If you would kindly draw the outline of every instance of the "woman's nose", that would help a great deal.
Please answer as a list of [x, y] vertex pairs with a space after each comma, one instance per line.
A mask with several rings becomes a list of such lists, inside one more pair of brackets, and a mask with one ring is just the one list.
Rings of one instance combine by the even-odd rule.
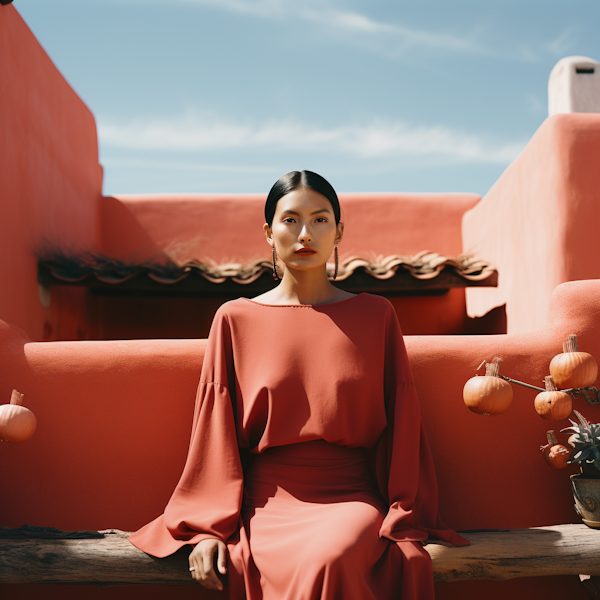
[[299, 240], [302, 241], [311, 241], [311, 236], [306, 225], [304, 226], [303, 226], [299, 236]]

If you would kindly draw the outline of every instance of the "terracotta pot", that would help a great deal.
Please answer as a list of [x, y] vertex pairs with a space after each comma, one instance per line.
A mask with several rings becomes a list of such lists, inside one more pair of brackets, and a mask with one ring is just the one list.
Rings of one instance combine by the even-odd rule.
[[575, 502], [575, 510], [582, 518], [582, 520], [587, 526], [600, 529], [600, 478], [591, 478], [582, 472], [581, 474], [571, 475], [572, 490]]

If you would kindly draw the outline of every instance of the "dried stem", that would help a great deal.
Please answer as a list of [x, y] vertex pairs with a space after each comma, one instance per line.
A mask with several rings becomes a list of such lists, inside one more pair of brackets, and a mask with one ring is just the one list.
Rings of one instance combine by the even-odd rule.
[[17, 405], [21, 405], [23, 404], [23, 400], [24, 394], [19, 393], [16, 389], [13, 389], [11, 397], [10, 404]]
[[[573, 388], [562, 391], [564, 391], [572, 396], [575, 396], [579, 394], [583, 395], [589, 405], [595, 405], [600, 404], [600, 392], [596, 387], [590, 386], [592, 387], [578, 388]], [[592, 399], [589, 393], [587, 393], [591, 391], [595, 394], [595, 399]]]
[[558, 391], [558, 389], [555, 384], [553, 379], [550, 375], [545, 377], [545, 387], [546, 391]]
[[556, 435], [554, 430], [548, 430], [547, 433], [547, 437], [548, 443], [552, 446], [557, 444], [558, 442]]
[[495, 377], [499, 377], [499, 371], [500, 365], [503, 359], [499, 357], [495, 357], [491, 363], [486, 363], [486, 376]]
[[[534, 390], [541, 392], [550, 391], [559, 391], [552, 380], [552, 388], [543, 388], [526, 383], [506, 376], [499, 373], [499, 366], [502, 360], [501, 358], [495, 357], [491, 364], [484, 360], [477, 369], [478, 372], [485, 364], [487, 376], [495, 376], [512, 383]], [[584, 396], [589, 405], [595, 405], [600, 404], [600, 390], [592, 386], [578, 388], [571, 388], [560, 390], [573, 396], [580, 394]], [[576, 336], [574, 335], [568, 338], [575, 337], [575, 348], [577, 348]], [[544, 381], [548, 385], [547, 379], [552, 377], [548, 375]], [[595, 398], [590, 397], [590, 391], [594, 394]]]
[[565, 353], [578, 352], [578, 345], [577, 338], [576, 334], [570, 334], [567, 339], [565, 343], [563, 343], [563, 352]]
[[527, 388], [542, 392], [546, 391], [546, 389], [522, 382], [521, 381], [510, 378], [501, 374], [498, 374], [498, 378], [499, 377], [511, 383], [514, 383], [522, 386]]

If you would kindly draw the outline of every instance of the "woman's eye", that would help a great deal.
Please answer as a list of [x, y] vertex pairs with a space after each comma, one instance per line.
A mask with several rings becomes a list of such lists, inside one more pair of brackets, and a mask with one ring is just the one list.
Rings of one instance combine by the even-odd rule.
[[[282, 220], [283, 223], [294, 223], [297, 221], [293, 218], [291, 217], [287, 217], [283, 219]], [[319, 217], [315, 219], [315, 222], [327, 222], [327, 218], [325, 217]]]

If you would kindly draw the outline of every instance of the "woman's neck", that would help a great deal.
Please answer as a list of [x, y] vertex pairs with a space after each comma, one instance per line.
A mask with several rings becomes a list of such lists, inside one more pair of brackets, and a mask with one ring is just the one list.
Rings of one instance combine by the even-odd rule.
[[345, 299], [356, 295], [339, 289], [330, 283], [326, 275], [325, 264], [322, 269], [300, 270], [291, 269], [286, 266], [282, 280], [276, 288], [257, 297], [256, 299], [274, 304], [322, 304]]

